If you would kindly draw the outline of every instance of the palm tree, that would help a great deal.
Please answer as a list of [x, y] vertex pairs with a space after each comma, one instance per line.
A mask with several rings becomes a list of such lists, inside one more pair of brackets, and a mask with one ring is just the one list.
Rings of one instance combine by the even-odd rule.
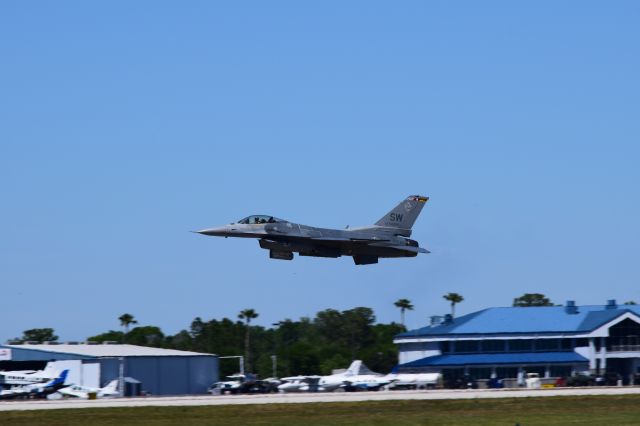
[[245, 361], [246, 371], [249, 372], [251, 371], [250, 358], [250, 324], [251, 320], [256, 318], [260, 315], [253, 309], [243, 309], [237, 317], [245, 321], [246, 328], [245, 337]]
[[412, 310], [415, 308], [414, 307], [408, 299], [400, 299], [394, 303], [394, 307], [395, 306], [400, 309], [401, 313], [401, 323], [404, 327], [405, 323], [405, 310]]
[[138, 322], [139, 321], [135, 320], [133, 315], [126, 313], [117, 318], [119, 319], [121, 324], [125, 329], [125, 333], [129, 333], [129, 326], [132, 324], [137, 324]]
[[449, 293], [445, 295], [444, 294], [443, 298], [451, 303], [451, 312], [452, 318], [455, 317], [455, 306], [456, 304], [461, 302], [465, 299], [464, 298], [463, 296], [457, 293]]

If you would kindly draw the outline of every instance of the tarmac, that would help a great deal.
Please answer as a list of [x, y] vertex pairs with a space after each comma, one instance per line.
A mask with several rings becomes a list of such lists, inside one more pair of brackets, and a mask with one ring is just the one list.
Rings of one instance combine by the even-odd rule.
[[204, 406], [227, 405], [268, 404], [373, 401], [469, 399], [571, 396], [600, 395], [640, 395], [640, 387], [587, 387], [581, 388], [517, 389], [465, 390], [442, 390], [396, 391], [325, 393], [297, 393], [275, 394], [182, 396], [118, 398], [91, 400], [72, 399], [52, 400], [9, 400], [0, 402], [0, 411], [28, 410], [68, 409], [116, 407], [171, 406]]

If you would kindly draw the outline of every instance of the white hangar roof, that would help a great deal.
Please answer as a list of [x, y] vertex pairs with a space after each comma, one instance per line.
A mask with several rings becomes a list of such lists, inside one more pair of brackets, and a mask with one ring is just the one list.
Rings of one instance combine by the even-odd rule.
[[100, 357], [124, 357], [147, 356], [210, 356], [213, 354], [209, 354], [169, 349], [148, 347], [124, 344], [20, 344], [18, 345], [3, 345], [4, 347], [28, 350], [35, 350], [56, 353], [72, 354], [85, 356]]

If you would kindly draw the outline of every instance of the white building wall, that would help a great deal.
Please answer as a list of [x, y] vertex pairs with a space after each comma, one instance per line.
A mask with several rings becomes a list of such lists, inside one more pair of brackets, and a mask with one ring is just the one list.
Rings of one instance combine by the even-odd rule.
[[585, 346], [581, 347], [576, 347], [574, 348], [575, 352], [584, 357], [588, 359], [588, 360], [595, 359], [595, 351], [592, 355], [592, 349], [588, 346]]
[[82, 360], [63, 360], [59, 361], [51, 361], [47, 363], [57, 370], [61, 372], [66, 369], [69, 370], [65, 384], [73, 384], [90, 387], [100, 387], [99, 381], [100, 375], [100, 367], [99, 363], [89, 363], [83, 364]]
[[82, 385], [88, 387], [102, 387], [102, 384], [100, 382], [100, 363], [97, 362], [93, 363], [82, 363]]
[[441, 355], [440, 346], [439, 342], [421, 342], [419, 343], [409, 343], [399, 344], [399, 364], [402, 364], [427, 357]]

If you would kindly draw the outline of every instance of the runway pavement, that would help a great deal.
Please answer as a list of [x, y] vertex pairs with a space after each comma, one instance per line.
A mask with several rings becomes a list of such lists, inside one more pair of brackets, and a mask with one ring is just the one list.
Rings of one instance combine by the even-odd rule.
[[25, 410], [66, 409], [83, 408], [161, 406], [194, 406], [287, 403], [349, 402], [358, 401], [408, 400], [476, 399], [481, 398], [545, 397], [560, 396], [599, 395], [627, 395], [631, 394], [640, 395], [640, 387], [595, 387], [593, 388], [511, 389], [487, 390], [437, 390], [415, 391], [389, 391], [346, 393], [304, 393], [207, 396], [146, 397], [88, 400], [71, 399], [63, 400], [4, 401], [0, 402], [0, 411]]

